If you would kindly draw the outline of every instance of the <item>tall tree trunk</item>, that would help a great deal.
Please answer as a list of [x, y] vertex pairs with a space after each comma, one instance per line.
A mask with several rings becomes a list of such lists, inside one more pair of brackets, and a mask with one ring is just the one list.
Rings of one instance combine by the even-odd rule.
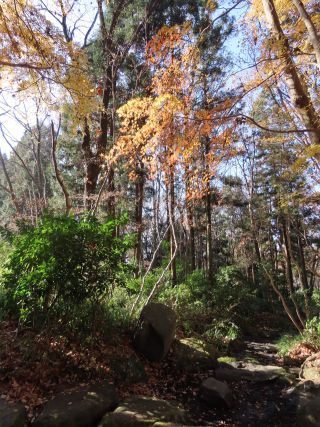
[[[214, 274], [213, 267], [213, 259], [212, 236], [212, 217], [211, 194], [211, 187], [209, 178], [210, 174], [209, 168], [205, 159], [205, 163], [206, 179], [207, 179], [206, 184], [206, 194], [205, 198], [206, 212], [206, 248], [207, 270], [207, 275], [210, 283], [211, 281], [212, 283]], [[205, 152], [206, 156], [210, 153], [210, 140], [206, 138], [205, 145]]]
[[188, 269], [191, 273], [192, 272], [196, 269], [195, 248], [195, 230], [194, 221], [193, 208], [191, 204], [187, 202], [187, 218], [189, 230], [189, 241], [190, 261], [190, 265]]
[[308, 283], [307, 271], [306, 266], [304, 252], [304, 246], [303, 241], [301, 237], [302, 231], [302, 225], [300, 220], [298, 218], [297, 223], [298, 257], [298, 261], [300, 277], [302, 287], [304, 294], [305, 307], [307, 318], [309, 318], [310, 314], [310, 300], [312, 293], [310, 290], [310, 287]]
[[302, 317], [301, 313], [294, 294], [294, 283], [292, 265], [293, 258], [292, 253], [292, 249], [291, 245], [290, 234], [288, 231], [288, 221], [284, 218], [281, 219], [282, 225], [282, 229], [284, 241], [285, 256], [286, 262], [286, 272], [288, 288], [289, 294], [292, 302], [295, 308], [296, 313], [299, 320], [302, 325], [304, 325], [304, 321]]
[[291, 55], [290, 48], [288, 40], [283, 31], [280, 22], [273, 0], [262, 0], [266, 17], [277, 44], [279, 56], [284, 58], [285, 63], [284, 74], [291, 101], [294, 107], [306, 129], [312, 129], [309, 133], [310, 141], [314, 144], [320, 144], [320, 131], [319, 118], [316, 112], [302, 78], [299, 74]]
[[7, 183], [8, 187], [8, 191], [11, 197], [12, 202], [18, 214], [22, 212], [21, 211], [18, 200], [15, 193], [10, 177], [7, 170], [4, 158], [0, 149], [0, 162], [2, 166]]
[[[186, 257], [187, 266], [186, 271], [188, 272], [192, 272], [196, 269], [195, 248], [195, 227], [194, 220], [193, 205], [192, 201], [188, 200], [186, 202], [186, 208], [187, 220], [189, 233], [188, 240], [189, 238], [188, 251], [189, 257]], [[185, 179], [185, 188], [186, 194], [188, 194], [189, 184], [188, 170], [186, 168]]]
[[51, 122], [51, 144], [52, 142], [51, 150], [53, 166], [54, 166], [55, 175], [64, 195], [66, 210], [66, 215], [68, 215], [69, 214], [72, 207], [72, 204], [71, 199], [63, 178], [59, 170], [57, 161], [56, 156], [56, 146], [57, 142], [53, 122]]
[[168, 211], [169, 215], [169, 220], [171, 225], [170, 240], [170, 257], [172, 261], [170, 266], [172, 278], [172, 285], [173, 287], [177, 285], [177, 280], [176, 257], [176, 245], [173, 227], [175, 226], [175, 193], [174, 170], [171, 166], [169, 174], [169, 201], [168, 199], [169, 209]]
[[309, 41], [313, 47], [316, 59], [317, 64], [320, 72], [320, 38], [317, 33], [317, 30], [315, 26], [302, 1], [300, 0], [292, 0], [293, 3], [297, 9], [301, 18], [304, 23], [308, 33], [308, 37]]
[[136, 273], [137, 277], [141, 272], [142, 264], [142, 218], [143, 210], [144, 188], [144, 182], [145, 182], [144, 178], [143, 163], [139, 162], [136, 167], [137, 178], [135, 184], [135, 219], [137, 238], [134, 250], [134, 254], [136, 262], [137, 268]]

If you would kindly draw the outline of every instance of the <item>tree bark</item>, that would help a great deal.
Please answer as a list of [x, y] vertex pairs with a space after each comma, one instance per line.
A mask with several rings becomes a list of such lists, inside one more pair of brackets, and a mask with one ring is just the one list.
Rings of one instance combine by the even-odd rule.
[[168, 199], [169, 208], [168, 212], [169, 216], [169, 223], [171, 224], [170, 241], [170, 250], [171, 266], [170, 266], [172, 278], [172, 285], [174, 288], [177, 284], [176, 256], [177, 251], [175, 237], [173, 228], [175, 223], [175, 212], [174, 214], [175, 204], [174, 171], [171, 167], [169, 174], [169, 201]]
[[309, 41], [313, 47], [316, 59], [317, 65], [320, 72], [320, 39], [317, 33], [317, 30], [315, 26], [302, 1], [300, 0], [292, 0], [293, 3], [297, 9], [302, 20], [307, 30], [308, 34]]
[[134, 255], [136, 262], [137, 267], [136, 272], [137, 277], [141, 273], [142, 265], [142, 224], [143, 208], [144, 190], [144, 186], [145, 178], [144, 180], [143, 162], [138, 162], [136, 168], [137, 178], [135, 184], [135, 221], [137, 233], [137, 237], [135, 246], [134, 251]]
[[[213, 261], [212, 238], [212, 220], [211, 197], [211, 191], [210, 178], [209, 180], [210, 172], [206, 160], [205, 161], [205, 168], [207, 181], [206, 186], [206, 194], [205, 198], [206, 212], [206, 247], [207, 269], [207, 275], [210, 283], [213, 281], [214, 274], [213, 267]], [[205, 145], [205, 154], [208, 155], [210, 151], [210, 141], [206, 138]]]
[[[277, 48], [279, 55], [283, 57], [285, 62], [284, 74], [291, 101], [295, 109], [306, 129], [310, 129], [309, 136], [311, 143], [319, 145], [320, 143], [320, 131], [319, 118], [316, 112], [302, 78], [299, 74], [291, 55], [290, 48], [288, 40], [283, 31], [280, 22], [273, 0], [262, 0], [266, 17], [278, 47]], [[316, 158], [320, 158], [319, 154]]]
[[10, 194], [12, 202], [18, 214], [21, 213], [20, 207], [14, 190], [13, 187], [9, 174], [8, 174], [4, 158], [0, 149], [0, 160], [8, 186], [8, 190]]
[[52, 156], [52, 160], [56, 177], [64, 195], [65, 201], [66, 211], [66, 215], [68, 215], [69, 214], [72, 207], [70, 196], [62, 176], [59, 170], [56, 157], [56, 142], [57, 144], [56, 138], [53, 121], [52, 123], [51, 121], [51, 132], [52, 152], [51, 150]]

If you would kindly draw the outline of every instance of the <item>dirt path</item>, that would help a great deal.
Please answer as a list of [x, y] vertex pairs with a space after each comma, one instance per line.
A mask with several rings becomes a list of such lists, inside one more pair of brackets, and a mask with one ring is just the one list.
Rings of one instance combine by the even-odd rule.
[[[212, 409], [198, 399], [198, 388], [202, 380], [211, 376], [215, 376], [215, 372], [211, 371], [196, 375], [175, 376], [171, 370], [170, 359], [168, 365], [162, 373], [156, 392], [157, 397], [172, 398], [183, 405], [188, 412], [193, 423], [199, 426], [215, 426], [268, 427], [295, 426], [295, 413], [296, 409], [293, 405], [289, 406], [285, 394], [286, 390], [292, 386], [283, 378], [257, 382], [244, 380], [228, 381], [234, 397], [234, 406], [230, 409]], [[284, 367], [281, 360], [277, 356], [277, 349], [274, 343], [266, 342], [258, 342], [246, 341], [246, 349], [236, 355], [237, 360], [265, 366], [283, 367], [294, 376], [296, 370]], [[166, 378], [165, 383], [162, 378]]]

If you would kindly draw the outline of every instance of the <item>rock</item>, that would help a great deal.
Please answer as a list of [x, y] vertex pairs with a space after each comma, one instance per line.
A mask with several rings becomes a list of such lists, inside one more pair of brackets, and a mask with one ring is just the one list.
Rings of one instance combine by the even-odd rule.
[[298, 408], [297, 415], [297, 427], [320, 427], [320, 396], [318, 396], [306, 401]]
[[26, 424], [26, 413], [25, 409], [23, 405], [19, 403], [9, 403], [4, 400], [0, 399], [0, 427], [24, 427]]
[[253, 382], [257, 383], [262, 382], [266, 382], [271, 381], [276, 379], [280, 379], [290, 384], [294, 381], [294, 378], [282, 368], [277, 366], [269, 365], [259, 365], [251, 363], [245, 362], [233, 362], [231, 363], [221, 363], [219, 367], [215, 370], [215, 376], [218, 380], [233, 381], [240, 381], [244, 380]]
[[163, 359], [168, 352], [174, 338], [176, 322], [176, 313], [169, 307], [160, 303], [148, 303], [143, 309], [140, 316], [139, 322], [134, 335], [134, 342], [136, 349], [147, 357], [150, 361], [159, 361]]
[[235, 339], [229, 341], [228, 344], [228, 349], [227, 347], [228, 354], [232, 354], [244, 351], [245, 350], [247, 346], [245, 342], [239, 338], [235, 338]]
[[137, 396], [128, 399], [118, 406], [114, 412], [106, 414], [101, 421], [98, 427], [130, 427], [162, 425], [166, 425], [158, 423], [168, 423], [168, 425], [172, 426], [186, 423], [186, 416], [184, 411], [178, 407], [166, 401], [150, 397], [141, 396]]
[[105, 413], [114, 409], [117, 404], [117, 397], [114, 386], [108, 384], [103, 384], [99, 385], [92, 385], [75, 392], [61, 393], [55, 397], [45, 405], [42, 412], [32, 425], [34, 427], [95, 427]]
[[143, 364], [135, 355], [131, 355], [128, 357], [121, 357], [120, 358], [118, 354], [114, 359], [111, 359], [109, 363], [110, 367], [114, 372], [114, 376], [117, 381], [122, 382], [122, 384], [129, 384], [144, 383], [148, 381], [148, 377]]
[[200, 390], [200, 397], [207, 403], [211, 406], [226, 406], [230, 408], [232, 405], [232, 394], [230, 389], [227, 384], [219, 381], [214, 378], [208, 378], [201, 383]]
[[310, 380], [316, 383], [320, 383], [320, 366], [318, 367], [311, 366], [309, 367], [305, 367], [303, 371], [303, 378], [306, 380]]
[[301, 382], [295, 386], [291, 388], [286, 391], [286, 408], [295, 409], [297, 413], [297, 427], [311, 427], [320, 426], [320, 384], [315, 384], [313, 381], [307, 380]]
[[204, 341], [200, 339], [194, 338], [184, 338], [186, 339], [176, 340], [173, 349], [173, 357], [176, 368], [183, 371], [192, 372], [197, 372], [197, 371], [213, 369], [218, 365], [217, 359], [218, 353], [214, 346], [209, 344]]
[[312, 355], [306, 359], [302, 366], [301, 371], [301, 376], [306, 380], [311, 380], [316, 383], [320, 383], [320, 352]]

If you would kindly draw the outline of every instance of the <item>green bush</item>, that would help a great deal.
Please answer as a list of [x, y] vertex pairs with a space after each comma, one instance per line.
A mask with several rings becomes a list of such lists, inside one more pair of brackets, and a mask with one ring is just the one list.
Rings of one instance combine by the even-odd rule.
[[229, 342], [234, 340], [240, 337], [241, 333], [240, 334], [240, 329], [236, 324], [229, 320], [217, 320], [211, 325], [207, 328], [203, 335], [204, 338], [212, 343], [214, 343], [216, 347], [220, 350], [226, 350]]
[[277, 343], [278, 353], [282, 356], [288, 355], [292, 349], [301, 343], [307, 344], [312, 347], [316, 350], [320, 350], [320, 317], [314, 317], [307, 321], [303, 333], [300, 335], [283, 335]]
[[320, 349], [320, 317], [316, 316], [306, 322], [305, 330], [304, 330], [303, 334], [303, 338], [304, 342], [311, 344], [314, 348], [319, 349]]
[[18, 306], [20, 319], [25, 321], [46, 316], [53, 313], [67, 314], [71, 308], [87, 301], [95, 304], [106, 295], [111, 295], [112, 290], [119, 281], [122, 272], [126, 266], [124, 260], [125, 252], [131, 244], [131, 238], [122, 239], [115, 237], [115, 229], [123, 220], [111, 220], [101, 224], [97, 219], [90, 217], [79, 219], [64, 216], [54, 217], [47, 216], [42, 219], [36, 227], [26, 226], [13, 241], [13, 249], [6, 264], [6, 270], [3, 275], [2, 283]]
[[276, 345], [278, 350], [278, 354], [281, 356], [286, 356], [290, 352], [293, 347], [302, 342], [303, 339], [301, 335], [296, 335], [296, 336], [288, 334], [284, 334], [277, 342]]

